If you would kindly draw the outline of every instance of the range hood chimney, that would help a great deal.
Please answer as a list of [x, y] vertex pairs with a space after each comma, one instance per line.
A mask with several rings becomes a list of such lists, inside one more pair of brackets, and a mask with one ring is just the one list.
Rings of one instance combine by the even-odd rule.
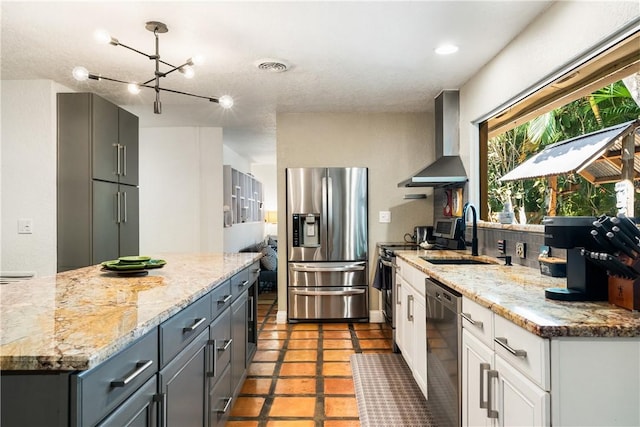
[[432, 163], [414, 174], [409, 178], [399, 183], [397, 187], [459, 187], [464, 185], [468, 179], [462, 162], [459, 156], [459, 92], [455, 90], [444, 90], [435, 99], [435, 128], [436, 160]]

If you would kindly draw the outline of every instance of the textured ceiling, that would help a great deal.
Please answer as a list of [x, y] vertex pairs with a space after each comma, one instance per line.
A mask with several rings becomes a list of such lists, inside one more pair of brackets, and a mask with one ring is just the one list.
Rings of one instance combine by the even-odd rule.
[[[223, 126], [225, 145], [256, 163], [273, 163], [275, 159], [276, 112], [412, 112], [433, 111], [433, 98], [443, 89], [459, 88], [545, 9], [551, 1], [411, 1], [342, 2], [338, 1], [234, 2], [201, 1], [197, 2], [3, 2], [1, 20], [1, 79], [51, 79], [73, 90], [94, 92], [138, 114], [142, 126]], [[122, 80], [141, 81], [153, 78], [153, 62], [122, 47], [96, 44], [92, 33], [99, 28], [105, 29], [122, 43], [150, 54], [154, 51], [154, 35], [145, 29], [145, 21], [164, 21], [170, 32], [160, 35], [160, 53], [163, 60], [178, 66], [197, 52], [204, 55], [207, 61], [197, 68], [194, 79], [186, 80], [178, 72], [162, 79], [162, 87], [215, 97], [227, 94], [234, 96], [234, 109], [227, 111], [205, 100], [166, 93], [161, 94], [163, 114], [153, 115], [154, 92], [148, 88], [136, 96], [128, 94], [125, 85], [104, 81], [77, 82], [70, 76], [73, 66], [82, 65], [94, 73]], [[271, 73], [258, 70], [255, 63], [264, 58], [274, 58], [287, 62], [291, 67], [286, 73]], [[461, 48], [456, 55], [436, 56], [434, 48], [442, 42], [453, 42]]]

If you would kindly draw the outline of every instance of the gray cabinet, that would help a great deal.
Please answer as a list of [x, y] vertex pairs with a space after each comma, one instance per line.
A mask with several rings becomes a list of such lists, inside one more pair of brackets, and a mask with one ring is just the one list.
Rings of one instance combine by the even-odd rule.
[[157, 425], [158, 405], [158, 401], [156, 393], [157, 385], [157, 380], [155, 376], [149, 380], [110, 415], [97, 426], [100, 427], [120, 427], [124, 426], [131, 427], [148, 427]]
[[233, 395], [240, 389], [246, 373], [247, 325], [247, 312], [248, 292], [244, 292], [237, 298], [231, 306], [231, 337], [232, 341], [231, 352], [231, 379]]
[[207, 395], [206, 374], [208, 365], [206, 348], [209, 338], [209, 330], [203, 330], [193, 341], [164, 368], [159, 372], [159, 388], [160, 394], [166, 405], [163, 412], [164, 421], [161, 425], [188, 427], [202, 427], [206, 425], [206, 399]]
[[93, 94], [87, 93], [59, 93], [57, 99], [58, 155], [57, 204], [58, 272], [94, 264], [126, 255], [137, 255], [139, 246], [138, 149], [138, 117]]

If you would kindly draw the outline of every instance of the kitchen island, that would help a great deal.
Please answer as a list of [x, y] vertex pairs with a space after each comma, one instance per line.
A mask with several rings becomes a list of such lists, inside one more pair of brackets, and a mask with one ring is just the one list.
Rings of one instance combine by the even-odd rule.
[[[461, 381], [461, 425], [552, 425], [611, 426], [640, 425], [640, 314], [605, 302], [566, 302], [546, 299], [544, 290], [549, 287], [565, 287], [567, 279], [542, 276], [538, 270], [521, 266], [506, 266], [502, 260], [484, 256], [473, 257], [466, 251], [434, 251], [415, 250], [396, 252], [403, 283], [424, 294], [425, 279], [435, 280], [459, 293], [462, 299], [459, 326], [459, 365]], [[427, 262], [434, 258], [473, 259], [487, 262], [483, 264], [447, 265]], [[428, 313], [426, 331], [430, 333], [429, 318], [438, 320], [438, 313]], [[448, 348], [429, 348], [426, 352], [442, 352]], [[432, 366], [428, 364], [427, 379], [439, 371], [431, 372]], [[427, 313], [430, 304], [427, 298]]]
[[[256, 339], [255, 316], [260, 253], [223, 254], [162, 254], [166, 264], [163, 268], [150, 269], [147, 276], [127, 277], [92, 266], [0, 287], [0, 365], [2, 372], [2, 425], [94, 425], [111, 413], [115, 424], [126, 419], [126, 403], [146, 388], [150, 399], [143, 414], [152, 424], [156, 421], [166, 422], [172, 416], [167, 411], [167, 387], [184, 366], [200, 366], [202, 373], [200, 396], [204, 412], [200, 416], [209, 425], [217, 425], [225, 417], [219, 416], [218, 400], [219, 383], [230, 384], [222, 389], [224, 407], [229, 407], [237, 385], [230, 378], [240, 381], [255, 350]], [[208, 416], [204, 409], [206, 400], [210, 402]], [[103, 399], [94, 406], [91, 400], [99, 400], [102, 394]], [[174, 404], [180, 402], [180, 396], [175, 396]]]

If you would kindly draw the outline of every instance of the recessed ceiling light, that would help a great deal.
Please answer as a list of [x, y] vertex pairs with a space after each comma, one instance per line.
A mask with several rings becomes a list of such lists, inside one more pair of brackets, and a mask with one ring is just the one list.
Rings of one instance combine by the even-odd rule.
[[440, 55], [446, 55], [454, 53], [458, 51], [458, 46], [451, 44], [445, 44], [440, 46], [435, 49], [435, 52]]

